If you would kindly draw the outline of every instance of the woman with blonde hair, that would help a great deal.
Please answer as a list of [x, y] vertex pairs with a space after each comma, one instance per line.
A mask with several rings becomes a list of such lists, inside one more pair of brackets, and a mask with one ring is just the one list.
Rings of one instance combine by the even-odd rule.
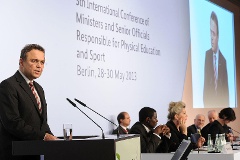
[[[166, 124], [170, 129], [171, 136], [170, 141], [171, 139], [171, 143], [169, 144], [169, 148], [168, 152], [175, 152], [179, 146], [183, 139], [188, 139], [187, 134], [187, 128], [186, 123], [185, 125], [188, 116], [187, 116], [185, 107], [186, 107], [185, 103], [181, 101], [177, 101], [179, 102], [170, 102], [168, 110], [168, 114], [167, 119], [168, 117], [168, 121]], [[201, 147], [203, 144], [205, 140], [203, 137], [200, 137], [197, 143], [198, 144], [193, 144], [193, 148]], [[161, 148], [159, 152], [161, 152], [164, 146], [161, 146]]]

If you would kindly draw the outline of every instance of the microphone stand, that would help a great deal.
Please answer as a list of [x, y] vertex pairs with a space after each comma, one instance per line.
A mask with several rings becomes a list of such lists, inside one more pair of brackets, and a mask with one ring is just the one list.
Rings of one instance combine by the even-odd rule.
[[120, 132], [119, 130], [120, 128], [120, 123], [117, 128], [117, 138], [121, 137], [120, 136]]
[[83, 106], [89, 109], [103, 118], [111, 123], [117, 127], [119, 125], [117, 125], [113, 122], [106, 118], [102, 115], [97, 112], [89, 107], [84, 103], [75, 98], [74, 100], [81, 104]]
[[93, 120], [84, 112], [80, 109], [79, 110], [79, 106], [78, 108], [77, 105], [69, 99], [67, 98], [66, 98], [68, 102], [69, 100], [69, 104], [70, 103], [76, 108], [80, 111], [94, 123], [101, 129], [102, 133], [102, 139], [105, 139], [105, 136], [102, 128]]
[[87, 106], [86, 104], [75, 98], [73, 99], [83, 106], [89, 109], [103, 118], [117, 127], [118, 127], [117, 134], [117, 138], [121, 137], [120, 136], [119, 130], [120, 126], [121, 125], [116, 125], [116, 124], [105, 117], [99, 113]]
[[240, 134], [240, 132], [237, 131], [231, 128], [231, 130], [239, 134]]

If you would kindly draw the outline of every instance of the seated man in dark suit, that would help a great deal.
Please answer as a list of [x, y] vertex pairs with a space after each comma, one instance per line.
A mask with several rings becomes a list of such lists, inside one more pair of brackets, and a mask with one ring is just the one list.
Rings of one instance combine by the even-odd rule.
[[200, 114], [196, 115], [196, 116], [194, 120], [194, 124], [190, 125], [192, 126], [187, 127], [187, 136], [190, 137], [191, 137], [192, 134], [199, 133], [201, 136], [201, 130], [204, 125], [205, 121], [205, 116], [201, 114]]
[[170, 129], [165, 125], [160, 125], [155, 128], [155, 125], [156, 127], [158, 121], [157, 118], [157, 114], [155, 109], [148, 107], [143, 107], [139, 112], [139, 121], [134, 124], [130, 130], [130, 134], [140, 134], [141, 148], [141, 153], [154, 153], [158, 150], [157, 149], [162, 142], [161, 137], [162, 139], [165, 135], [166, 136], [170, 137]]
[[227, 125], [231, 122], [232, 122], [237, 119], [236, 118], [235, 111], [231, 108], [226, 108], [222, 109], [219, 113], [219, 118], [213, 122], [212, 123], [210, 127], [209, 126], [208, 134], [211, 134], [211, 138], [212, 138], [214, 142], [216, 138], [216, 134], [221, 134], [225, 133], [225, 137], [227, 141], [232, 141], [233, 139], [233, 135], [228, 133], [228, 130], [226, 134], [226, 129], [224, 128], [228, 128], [225, 126]]
[[127, 128], [130, 124], [131, 119], [130, 118], [129, 114], [126, 112], [122, 112], [118, 114], [117, 119], [119, 126], [114, 130], [113, 130], [112, 134], [119, 134], [117, 133], [122, 134], [127, 134], [129, 133], [129, 129]]
[[[211, 127], [212, 122], [213, 122], [218, 119], [218, 113], [214, 110], [210, 110], [209, 112], [208, 110], [208, 115], [209, 123], [205, 126], [202, 128], [201, 132], [202, 136], [206, 139], [208, 138], [208, 132], [210, 125]], [[206, 141], [204, 145], [207, 145], [207, 141]]]

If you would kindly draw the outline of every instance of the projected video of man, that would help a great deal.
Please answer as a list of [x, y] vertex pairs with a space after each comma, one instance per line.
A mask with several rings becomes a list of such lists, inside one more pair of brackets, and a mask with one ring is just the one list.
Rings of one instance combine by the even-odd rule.
[[210, 22], [210, 29], [211, 45], [211, 49], [209, 49], [206, 53], [205, 61], [204, 78], [204, 90], [203, 94], [204, 107], [225, 107], [229, 106], [229, 97], [228, 82], [228, 78], [226, 64], [226, 60], [220, 50], [220, 48], [218, 45], [219, 35], [219, 31], [217, 15], [213, 12], [211, 13]]

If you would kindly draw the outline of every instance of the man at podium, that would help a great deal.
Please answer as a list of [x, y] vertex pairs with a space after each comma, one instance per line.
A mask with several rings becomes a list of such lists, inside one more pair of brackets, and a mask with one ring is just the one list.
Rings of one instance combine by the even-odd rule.
[[1, 82], [0, 87], [0, 160], [38, 160], [41, 158], [38, 156], [12, 156], [12, 141], [39, 140], [55, 140], [56, 138], [52, 133], [47, 123], [47, 111], [45, 98], [43, 88], [36, 82], [33, 80], [40, 77], [44, 67], [45, 59], [45, 52], [44, 48], [39, 45], [35, 44], [29, 44], [24, 47], [21, 52], [19, 63], [19, 69], [14, 75], [7, 79]]

